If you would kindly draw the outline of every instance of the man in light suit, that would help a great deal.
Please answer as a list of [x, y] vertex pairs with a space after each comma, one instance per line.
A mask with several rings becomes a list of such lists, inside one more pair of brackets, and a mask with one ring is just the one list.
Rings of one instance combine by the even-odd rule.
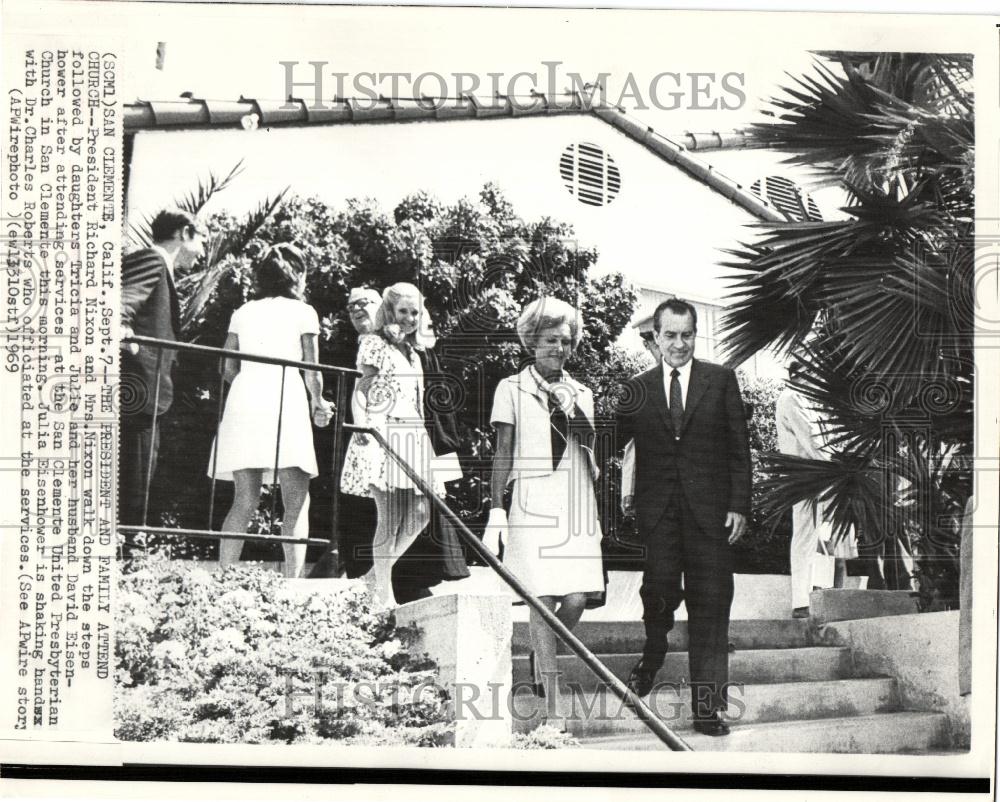
[[728, 628], [733, 589], [731, 546], [744, 534], [751, 500], [750, 456], [744, 407], [734, 371], [693, 357], [698, 313], [691, 304], [677, 298], [662, 302], [654, 312], [654, 330], [663, 361], [654, 368], [628, 381], [615, 418], [619, 445], [635, 440], [635, 504], [638, 531], [646, 551], [641, 594], [646, 637], [643, 655], [629, 676], [629, 687], [641, 697], [651, 691], [667, 650], [667, 634], [674, 625], [674, 612], [683, 598], [688, 612], [690, 681], [694, 729], [708, 735], [727, 735], [730, 729], [721, 715], [728, 705]]
[[[204, 234], [193, 214], [179, 209], [166, 209], [157, 214], [152, 223], [153, 246], [127, 254], [122, 261], [121, 337], [136, 335], [175, 341], [179, 333], [179, 305], [174, 285], [174, 269], [190, 267], [204, 252]], [[170, 408], [173, 397], [172, 367], [176, 357], [175, 351], [165, 351], [160, 360], [156, 349], [124, 343], [121, 364], [121, 421], [122, 429], [119, 471], [120, 523], [136, 525], [141, 523], [150, 465], [155, 473], [159, 436], [153, 429], [154, 408], [158, 418]]]
[[[829, 526], [823, 525], [822, 512], [817, 503], [802, 501], [793, 506], [792, 535], [790, 547], [790, 565], [793, 617], [804, 618], [809, 616], [809, 595], [812, 588], [812, 566], [817, 550], [818, 540], [829, 538]], [[815, 415], [797, 392], [791, 386], [785, 386], [776, 400], [776, 424], [778, 449], [781, 453], [814, 460], [829, 460], [829, 456], [821, 450], [822, 440]], [[789, 380], [794, 380], [801, 370], [801, 365], [793, 360], [788, 367]]]
[[[830, 577], [815, 576], [814, 567], [818, 544], [833, 541], [833, 525], [826, 519], [827, 505], [817, 499], [795, 503], [792, 509], [792, 536], [790, 546], [790, 567], [792, 614], [794, 618], [808, 618], [810, 593], [813, 588], [830, 586], [855, 588], [860, 586], [860, 577], [847, 577], [847, 561], [857, 557], [856, 539], [852, 529], [832, 546], [830, 555], [836, 557], [836, 572]], [[821, 417], [792, 386], [785, 386], [776, 399], [775, 416], [778, 450], [783, 454], [820, 461], [830, 461], [832, 452], [825, 441]], [[792, 360], [788, 366], [789, 381], [793, 381], [803, 372], [800, 361]]]

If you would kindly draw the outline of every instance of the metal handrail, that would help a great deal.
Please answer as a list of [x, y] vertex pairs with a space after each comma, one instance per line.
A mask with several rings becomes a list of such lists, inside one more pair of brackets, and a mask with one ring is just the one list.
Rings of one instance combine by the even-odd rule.
[[240, 540], [252, 542], [272, 543], [285, 543], [328, 546], [331, 540], [318, 538], [298, 538], [272, 535], [252, 534], [242, 534], [234, 532], [180, 528], [131, 525], [119, 525], [118, 529], [136, 533], [141, 532], [149, 534], [217, 540]]
[[164, 350], [174, 350], [236, 359], [323, 372], [337, 372], [345, 375], [362, 376], [361, 372], [356, 369], [333, 365], [274, 357], [242, 351], [194, 344], [136, 335], [121, 338], [121, 342], [145, 345]]
[[395, 461], [420, 490], [454, 526], [465, 544], [478, 554], [511, 589], [544, 620], [546, 624], [615, 694], [620, 700], [633, 709], [640, 719], [659, 739], [673, 751], [693, 751], [691, 747], [660, 719], [650, 708], [604, 665], [590, 649], [553, 613], [539, 601], [507, 567], [487, 548], [482, 543], [460, 518], [389, 444], [380, 432], [369, 427], [343, 424], [343, 429], [370, 435]]

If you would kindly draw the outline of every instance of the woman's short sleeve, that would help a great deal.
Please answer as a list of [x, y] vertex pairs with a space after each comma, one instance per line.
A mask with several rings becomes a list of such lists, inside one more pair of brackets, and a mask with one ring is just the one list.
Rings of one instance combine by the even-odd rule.
[[244, 316], [243, 313], [247, 305], [244, 305], [234, 311], [231, 316], [228, 331], [230, 333], [237, 334], [241, 333], [239, 329], [241, 320]]
[[384, 352], [384, 342], [381, 337], [376, 334], [368, 334], [361, 337], [359, 345], [359, 349], [356, 362], [358, 369], [363, 365], [370, 365], [381, 371]]
[[301, 313], [301, 334], [319, 334], [320, 329], [318, 316], [316, 311], [311, 305], [303, 303]]
[[500, 382], [496, 388], [493, 407], [490, 420], [492, 424], [501, 423], [516, 425], [515, 408], [513, 396], [513, 388], [510, 382], [505, 379]]

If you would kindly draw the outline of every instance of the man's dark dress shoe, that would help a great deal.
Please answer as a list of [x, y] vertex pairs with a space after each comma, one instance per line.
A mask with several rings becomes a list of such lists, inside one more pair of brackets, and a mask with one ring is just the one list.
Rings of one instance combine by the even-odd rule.
[[656, 676], [661, 665], [654, 665], [647, 663], [645, 660], [641, 659], [632, 669], [627, 682], [628, 688], [639, 697], [643, 697], [650, 693], [654, 685]]
[[730, 735], [730, 728], [723, 718], [720, 711], [714, 711], [709, 717], [699, 718], [695, 718], [692, 723], [695, 731], [702, 734], [715, 737], [722, 736]]

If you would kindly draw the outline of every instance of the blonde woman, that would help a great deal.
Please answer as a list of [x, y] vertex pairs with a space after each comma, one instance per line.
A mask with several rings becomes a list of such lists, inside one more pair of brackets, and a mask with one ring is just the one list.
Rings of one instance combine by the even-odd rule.
[[[500, 382], [496, 391], [491, 420], [498, 436], [491, 483], [492, 507], [483, 542], [496, 553], [504, 542], [504, 563], [569, 629], [575, 627], [588, 603], [599, 603], [605, 589], [601, 544], [602, 535], [593, 485], [598, 473], [593, 456], [593, 396], [589, 389], [564, 372], [564, 366], [584, 335], [579, 311], [555, 298], [540, 298], [525, 306], [517, 322], [517, 333], [532, 362], [521, 372]], [[559, 697], [555, 636], [537, 613], [530, 612], [529, 631], [533, 651], [531, 665], [536, 695], [544, 696], [548, 723], [565, 725]], [[510, 514], [502, 507], [506, 485], [513, 484]]]
[[[419, 352], [434, 345], [434, 337], [421, 293], [412, 283], [397, 283], [385, 289], [374, 319], [374, 332], [361, 337], [357, 364], [362, 373], [357, 390], [356, 419], [381, 433], [402, 458], [443, 497], [444, 483], [462, 477], [456, 454], [436, 457], [424, 420], [424, 382]], [[369, 436], [355, 433], [348, 447], [341, 483], [342, 492], [374, 498], [379, 518], [373, 542], [373, 568], [365, 578], [378, 601], [389, 608], [396, 605], [391, 582], [392, 567], [430, 521], [429, 501], [395, 461]]]

